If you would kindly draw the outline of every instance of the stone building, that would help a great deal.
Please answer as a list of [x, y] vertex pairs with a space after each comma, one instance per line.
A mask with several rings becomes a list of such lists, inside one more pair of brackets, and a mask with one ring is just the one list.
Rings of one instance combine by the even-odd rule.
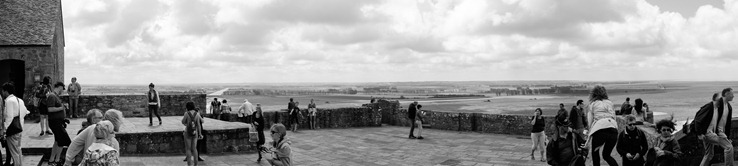
[[46, 76], [50, 76], [53, 82], [64, 81], [64, 35], [62, 15], [61, 0], [0, 0], [0, 83], [11, 81], [15, 83], [16, 87], [25, 87], [16, 89], [15, 96], [22, 96], [30, 94], [28, 91], [33, 87], [35, 78], [40, 79]]

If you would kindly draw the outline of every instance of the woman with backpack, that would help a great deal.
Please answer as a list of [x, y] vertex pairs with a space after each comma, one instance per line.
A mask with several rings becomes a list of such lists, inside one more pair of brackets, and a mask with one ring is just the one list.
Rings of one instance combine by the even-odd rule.
[[42, 83], [36, 88], [35, 97], [38, 105], [37, 109], [38, 108], [40, 116], [40, 123], [41, 132], [39, 136], [44, 136], [45, 134], [52, 135], [53, 135], [53, 133], [49, 127], [48, 120], [48, 115], [49, 113], [48, 108], [46, 102], [47, 96], [52, 90], [50, 83], [51, 81], [51, 77], [49, 76], [45, 76]]
[[197, 145], [197, 140], [203, 139], [201, 122], [202, 120], [199, 114], [195, 109], [194, 102], [190, 101], [186, 103], [186, 107], [187, 111], [184, 116], [182, 120], [182, 124], [185, 125], [185, 130], [183, 134], [184, 136], [186, 153], [188, 162], [187, 160], [188, 165], [197, 165], [197, 160], [194, 159], [194, 156], [198, 156]]
[[86, 150], [80, 165], [95, 166], [116, 166], [120, 165], [119, 158], [119, 153], [117, 147], [118, 146], [114, 141], [114, 125], [109, 121], [100, 121], [94, 128], [94, 133], [96, 140]]

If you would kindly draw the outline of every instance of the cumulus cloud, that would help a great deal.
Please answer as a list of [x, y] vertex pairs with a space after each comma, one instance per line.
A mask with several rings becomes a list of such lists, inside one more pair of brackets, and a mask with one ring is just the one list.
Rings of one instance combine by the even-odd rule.
[[732, 45], [738, 42], [738, 20], [738, 4], [733, 0], [728, 0], [721, 4], [696, 4], [691, 6], [695, 15], [685, 15], [653, 0], [620, 1], [614, 0], [506, 0], [496, 1], [474, 0], [452, 1], [422, 0], [372, 0], [368, 1], [314, 0], [299, 1], [269, 0], [242, 1], [238, 0], [70, 0], [63, 2], [66, 40], [66, 73], [94, 83], [143, 83], [154, 82], [171, 83], [194, 82], [311, 82], [460, 80], [571, 79], [583, 80], [686, 79], [710, 80], [706, 67], [721, 71], [735, 70], [738, 49]]

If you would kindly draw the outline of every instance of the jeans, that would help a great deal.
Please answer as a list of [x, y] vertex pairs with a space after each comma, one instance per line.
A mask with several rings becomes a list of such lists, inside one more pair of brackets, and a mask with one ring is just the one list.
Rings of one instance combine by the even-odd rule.
[[156, 105], [150, 105], [148, 106], [149, 114], [150, 124], [152, 124], [152, 120], [153, 120], [152, 114], [156, 115], [157, 119], [158, 117], [159, 122], [161, 122], [161, 119], [158, 112], [159, 107]]
[[69, 116], [73, 118], [77, 118], [78, 106], [79, 97], [71, 97], [70, 95], [69, 100], [70, 112], [66, 115]]
[[705, 155], [702, 160], [700, 166], [704, 166], [709, 165], [710, 161], [712, 158], [714, 154], [714, 148], [715, 146], [719, 146], [723, 148], [724, 149], [725, 165], [728, 166], [732, 166], [733, 164], [733, 152], [732, 141], [727, 138], [723, 138], [714, 133], [709, 133], [704, 135], [703, 143], [705, 147]]
[[411, 125], [410, 135], [408, 136], [414, 137], [414, 130], [416, 126], [415, 119], [410, 119]]

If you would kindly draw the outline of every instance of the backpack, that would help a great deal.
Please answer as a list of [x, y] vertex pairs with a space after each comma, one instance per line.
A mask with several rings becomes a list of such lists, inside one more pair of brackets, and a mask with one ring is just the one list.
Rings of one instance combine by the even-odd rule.
[[84, 154], [83, 158], [79, 166], [116, 166], [120, 165], [118, 157], [118, 151], [111, 147], [107, 145], [99, 143], [93, 143], [92, 147], [98, 147], [96, 148], [88, 148]]
[[190, 119], [188, 125], [186, 127], [186, 133], [192, 136], [196, 135], [197, 132], [196, 129], [195, 117], [194, 114], [193, 114], [188, 111], [187, 113], [190, 117]]

